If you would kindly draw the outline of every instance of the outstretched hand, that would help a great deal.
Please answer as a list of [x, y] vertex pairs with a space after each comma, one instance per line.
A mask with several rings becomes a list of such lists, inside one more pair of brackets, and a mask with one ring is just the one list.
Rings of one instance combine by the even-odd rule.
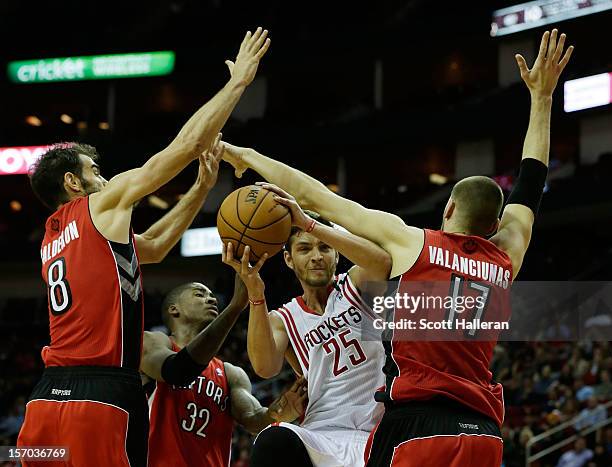
[[268, 413], [272, 419], [278, 422], [292, 422], [300, 417], [304, 414], [306, 408], [308, 395], [307, 388], [307, 380], [302, 376], [295, 381], [290, 389], [279, 396], [276, 400], [272, 402], [268, 408]]
[[268, 253], [264, 253], [257, 263], [253, 266], [249, 265], [250, 247], [246, 246], [240, 261], [234, 258], [234, 246], [231, 242], [225, 243], [222, 244], [222, 262], [232, 267], [240, 277], [244, 283], [247, 289], [249, 298], [253, 300], [258, 300], [262, 298], [265, 290], [265, 285], [259, 273], [261, 268], [268, 257]]
[[276, 202], [285, 206], [289, 209], [292, 221], [292, 225], [298, 227], [299, 229], [306, 230], [308, 226], [312, 221], [313, 219], [308, 216], [299, 205], [294, 197], [276, 185], [265, 182], [257, 182], [257, 185], [272, 192], [273, 194], [273, 198]]
[[229, 69], [231, 77], [234, 80], [245, 85], [249, 85], [253, 80], [256, 74], [259, 63], [261, 59], [268, 49], [270, 44], [270, 39], [267, 38], [268, 32], [259, 26], [253, 35], [250, 30], [246, 34], [242, 42], [235, 61], [227, 60], [225, 62]]
[[538, 55], [531, 69], [529, 69], [523, 56], [519, 54], [514, 55], [520, 71], [521, 77], [531, 92], [532, 96], [550, 97], [556, 87], [560, 75], [569, 61], [574, 48], [573, 46], [568, 47], [564, 55], [563, 52], [566, 38], [566, 34], [561, 34], [557, 42], [558, 29], [553, 29], [552, 34], [548, 31], [543, 34]]
[[235, 171], [235, 175], [237, 178], [241, 178], [243, 174], [248, 168], [248, 166], [244, 159], [246, 153], [249, 149], [233, 145], [226, 142], [222, 142], [223, 150], [222, 159], [230, 164], [234, 167]]
[[215, 184], [217, 180], [219, 167], [219, 162], [221, 161], [223, 154], [223, 144], [221, 140], [222, 134], [219, 133], [211, 147], [199, 156], [199, 166], [198, 177], [196, 183], [209, 191]]

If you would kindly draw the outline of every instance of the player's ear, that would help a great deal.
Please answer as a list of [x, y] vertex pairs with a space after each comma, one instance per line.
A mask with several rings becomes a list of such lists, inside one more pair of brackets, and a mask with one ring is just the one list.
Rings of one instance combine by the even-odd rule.
[[485, 235], [488, 237], [494, 235], [497, 231], [499, 227], [500, 221], [500, 220], [498, 217], [493, 224], [491, 228], [487, 234]]
[[456, 206], [455, 201], [451, 198], [450, 197], [447, 203], [444, 213], [444, 219], [448, 220], [449, 219], [450, 219], [454, 211]]
[[82, 191], [82, 182], [78, 176], [71, 172], [66, 172], [64, 175], [64, 187], [68, 193], [78, 193]]
[[283, 256], [286, 264], [289, 268], [293, 270], [294, 269], [293, 264], [293, 260], [291, 254], [286, 250], [283, 251]]
[[177, 309], [176, 305], [171, 305], [168, 309], [168, 314], [171, 316], [175, 318], [178, 318], [180, 314], [178, 308]]

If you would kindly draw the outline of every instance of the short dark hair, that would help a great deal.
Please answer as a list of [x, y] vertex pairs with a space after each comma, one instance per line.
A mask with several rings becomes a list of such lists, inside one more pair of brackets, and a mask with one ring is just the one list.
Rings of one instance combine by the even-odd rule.
[[[306, 215], [320, 223], [329, 227], [333, 227], [332, 226], [331, 222], [321, 217], [319, 213], [312, 211], [308, 210], [304, 210]], [[299, 232], [302, 232], [302, 229], [298, 228], [299, 227], [292, 226], [290, 233], [290, 235], [284, 248], [290, 253], [291, 249], [294, 239]]]
[[191, 288], [192, 284], [191, 282], [189, 283], [181, 284], [170, 291], [164, 298], [162, 305], [162, 320], [165, 326], [170, 330], [171, 326], [170, 327], [171, 322], [169, 310], [170, 307], [177, 304], [183, 292]]
[[471, 233], [477, 235], [485, 235], [490, 233], [490, 229], [498, 218], [503, 205], [504, 197], [501, 187], [491, 178], [484, 176], [472, 176], [464, 179], [455, 184], [451, 193], [451, 197], [457, 204], [460, 208], [463, 218], [464, 227]]
[[95, 147], [81, 143], [68, 142], [55, 144], [45, 153], [40, 158], [31, 168], [29, 173], [31, 186], [34, 192], [43, 204], [52, 209], [56, 209], [59, 205], [68, 200], [68, 197], [63, 185], [64, 175], [68, 172], [72, 172], [80, 178], [82, 175], [82, 164], [79, 154], [82, 154], [91, 158], [95, 161], [99, 159], [98, 153]]

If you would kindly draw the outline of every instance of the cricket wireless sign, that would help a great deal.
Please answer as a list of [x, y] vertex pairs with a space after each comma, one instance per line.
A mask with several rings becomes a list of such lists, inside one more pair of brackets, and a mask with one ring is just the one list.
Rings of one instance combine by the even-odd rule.
[[8, 66], [8, 78], [15, 83], [33, 83], [67, 81], [110, 79], [167, 75], [173, 71], [175, 58], [174, 52], [168, 51], [91, 56], [56, 58], [10, 62]]

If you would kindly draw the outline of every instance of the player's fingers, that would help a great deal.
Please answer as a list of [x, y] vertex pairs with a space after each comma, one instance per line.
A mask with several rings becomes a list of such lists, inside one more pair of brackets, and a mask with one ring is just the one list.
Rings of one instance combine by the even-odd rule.
[[257, 262], [253, 268], [253, 272], [255, 273], [259, 272], [259, 271], [267, 259], [268, 257], [268, 253], [264, 253]]
[[548, 46], [547, 56], [546, 57], [549, 61], [553, 56], [555, 52], [557, 44], [557, 40], [558, 30], [554, 28], [551, 34]]
[[249, 265], [250, 247], [247, 245], [244, 250], [243, 253], [241, 260], [241, 270], [243, 274], [247, 274], [249, 271]]
[[246, 49], [249, 42], [252, 34], [251, 31], [247, 31], [243, 40], [240, 47], [240, 52], [244, 51]]
[[234, 63], [232, 61], [228, 60], [226, 60], [225, 63], [229, 70], [231, 76], [233, 73]]
[[271, 41], [270, 37], [269, 39], [268, 37], [263, 45], [256, 54], [255, 56], [257, 60], [260, 60], [267, 51], [270, 45]]
[[544, 60], [545, 59], [546, 51], [547, 50], [550, 33], [549, 31], [545, 31], [542, 37], [540, 46], [537, 58], [536, 57], [536, 62], [540, 62]]
[[227, 263], [227, 252], [226, 245], [223, 241], [222, 243], [222, 253], [221, 251], [222, 257], [222, 261], [223, 263]]
[[566, 38], [566, 34], [561, 34], [555, 50], [553, 56], [552, 55], [553, 64], [558, 64], [560, 58], [563, 52], [563, 50]]
[[564, 71], [563, 70], [569, 61], [575, 46], [571, 45], [566, 51], [564, 56], [560, 62], [559, 61], [559, 65], [560, 71]]
[[521, 76], [526, 76], [529, 72], [526, 62], [523, 56], [519, 54], [516, 54], [515, 57]]
[[266, 39], [268, 34], [268, 30], [264, 29], [261, 34], [258, 38], [256, 42], [254, 43], [253, 50], [254, 52], [258, 52], [264, 43]]
[[262, 28], [258, 27], [255, 32], [250, 39], [247, 45], [247, 51], [253, 51], [258, 40], [262, 32]]

